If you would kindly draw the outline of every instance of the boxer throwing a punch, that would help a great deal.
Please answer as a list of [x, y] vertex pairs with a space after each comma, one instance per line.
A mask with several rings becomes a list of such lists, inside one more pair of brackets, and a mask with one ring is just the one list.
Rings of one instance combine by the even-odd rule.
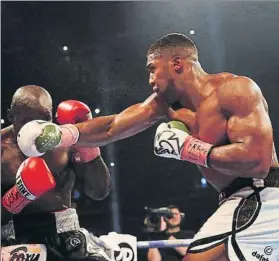
[[[16, 138], [20, 129], [25, 123], [35, 119], [51, 122], [52, 118], [52, 99], [46, 90], [38, 86], [25, 86], [18, 89], [14, 94], [8, 114], [11, 125], [1, 131], [1, 163], [2, 171], [1, 176], [2, 198], [2, 241], [5, 229], [3, 225], [12, 219], [15, 232], [15, 240], [13, 244], [35, 243], [47, 245], [48, 260], [54, 260], [58, 257], [68, 260], [72, 258], [90, 258], [88, 260], [107, 260], [107, 256], [103, 256], [102, 249], [96, 245], [93, 253], [88, 253], [86, 247], [88, 243], [87, 233], [84, 229], [80, 230], [78, 218], [75, 209], [71, 208], [71, 195], [75, 182], [79, 182], [85, 194], [93, 200], [101, 200], [109, 194], [110, 175], [107, 167], [101, 157], [99, 148], [82, 148], [75, 146], [68, 148], [59, 148], [45, 154], [40, 158], [26, 158], [21, 152], [17, 145]], [[57, 120], [60, 124], [81, 122], [91, 118], [90, 108], [82, 102], [72, 100], [61, 102], [57, 109]], [[72, 237], [79, 238], [80, 245], [74, 247], [69, 244]]]
[[[75, 146], [101, 146], [133, 135], [147, 128], [162, 119], [171, 119], [171, 123], [162, 123], [157, 130], [154, 143], [154, 151], [157, 156], [188, 161], [197, 165], [207, 179], [220, 193], [220, 205], [216, 212], [211, 216], [194, 238], [183, 261], [252, 260], [263, 255], [271, 261], [279, 261], [279, 211], [273, 211], [279, 208], [279, 177], [278, 162], [273, 143], [273, 132], [266, 102], [257, 84], [249, 78], [228, 73], [209, 74], [204, 71], [199, 62], [197, 48], [191, 39], [182, 34], [173, 33], [156, 40], [150, 47], [147, 54], [147, 67], [150, 73], [149, 82], [154, 92], [145, 102], [131, 106], [116, 116], [101, 117], [74, 125], [55, 126], [53, 131], [47, 131], [49, 123], [39, 124], [31, 121], [20, 130], [21, 135], [18, 139], [19, 146], [25, 154], [34, 156], [54, 148]], [[53, 140], [51, 146], [46, 146], [40, 141], [44, 138], [49, 139]], [[175, 111], [171, 108], [174, 103], [181, 108]], [[31, 133], [30, 129], [37, 129]], [[28, 136], [29, 142], [25, 142]]]

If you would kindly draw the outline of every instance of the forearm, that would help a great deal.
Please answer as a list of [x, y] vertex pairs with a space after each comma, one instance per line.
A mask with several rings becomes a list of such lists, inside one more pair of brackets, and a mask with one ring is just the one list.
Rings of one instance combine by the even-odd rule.
[[92, 147], [103, 146], [109, 143], [129, 137], [134, 135], [146, 129], [151, 126], [160, 119], [160, 115], [159, 115], [147, 106], [141, 106], [141, 104], [137, 104], [130, 107], [119, 114], [110, 116], [103, 117], [99, 117], [82, 123], [76, 124], [80, 134], [77, 145], [88, 146]]
[[214, 147], [211, 151], [208, 157], [208, 163], [211, 168], [216, 170], [227, 175], [236, 176], [249, 176], [249, 175], [253, 176], [256, 174], [263, 175], [263, 173], [259, 173], [259, 170], [262, 170], [261, 165], [263, 165], [261, 161], [263, 160], [260, 154], [256, 148], [253, 148], [248, 145], [244, 143], [234, 143], [232, 144], [218, 147]]
[[105, 145], [110, 142], [111, 138], [108, 133], [114, 120], [116, 116], [116, 114], [114, 115], [106, 116], [94, 118], [90, 120], [76, 124], [76, 126], [78, 129], [79, 133], [79, 137], [78, 142], [75, 144], [78, 145], [89, 147], [96, 147]]

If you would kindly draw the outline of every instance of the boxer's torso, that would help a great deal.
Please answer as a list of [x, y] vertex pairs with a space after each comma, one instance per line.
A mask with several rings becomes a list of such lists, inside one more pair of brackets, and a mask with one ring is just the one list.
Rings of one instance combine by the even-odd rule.
[[[45, 160], [56, 180], [56, 187], [44, 195], [39, 199], [25, 207], [22, 212], [49, 212], [64, 209], [70, 206], [71, 202], [71, 194], [75, 181], [75, 176], [70, 161], [70, 153], [68, 149], [61, 148], [45, 154], [42, 158]], [[1, 187], [7, 190], [15, 184], [15, 177], [18, 169], [21, 164], [26, 158], [19, 149], [13, 137], [13, 133], [12, 128], [8, 129], [7, 128], [1, 131], [1, 170], [2, 168], [1, 176]], [[6, 191], [2, 191], [2, 193]]]
[[[179, 120], [185, 123], [189, 128], [193, 136], [211, 144], [218, 145], [220, 146], [230, 144], [229, 140], [228, 135], [231, 131], [228, 125], [228, 116], [221, 110], [216, 92], [216, 89], [222, 85], [227, 79], [231, 79], [235, 75], [225, 73], [218, 74], [205, 84], [207, 84], [206, 88], [210, 90], [211, 89], [213, 90], [210, 94], [200, 105], [196, 112], [191, 111], [183, 108], [176, 111], [171, 117], [171, 118], [175, 120]], [[226, 175], [215, 170], [208, 168], [203, 167], [199, 167], [207, 180], [219, 191], [230, 184], [236, 177]], [[275, 151], [274, 151], [272, 166], [278, 166], [278, 163]]]

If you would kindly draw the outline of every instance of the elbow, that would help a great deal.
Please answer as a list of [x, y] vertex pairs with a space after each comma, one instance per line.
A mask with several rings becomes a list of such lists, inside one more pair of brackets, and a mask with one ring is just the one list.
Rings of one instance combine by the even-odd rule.
[[91, 199], [96, 201], [100, 201], [106, 199], [108, 196], [110, 192], [110, 189], [108, 188], [106, 189], [100, 190], [96, 192], [89, 191], [85, 190], [85, 194]]
[[105, 188], [102, 192], [97, 195], [96, 194], [95, 200], [99, 200], [98, 201], [106, 199], [109, 195], [110, 193], [110, 188], [109, 186]]
[[111, 187], [110, 184], [110, 180], [106, 180], [106, 181], [101, 182], [92, 187], [93, 186], [85, 185], [84, 189], [84, 193], [90, 198], [93, 200], [98, 201], [104, 200], [105, 199], [109, 196]]
[[107, 129], [106, 132], [106, 137], [108, 140], [112, 139], [114, 135], [113, 132], [113, 124], [111, 123]]
[[244, 172], [246, 171], [251, 177], [256, 178], [262, 179], [266, 177], [268, 175], [270, 167], [271, 160], [272, 159], [268, 157], [261, 151], [257, 152], [256, 150], [251, 156], [250, 161], [251, 164], [247, 164], [248, 168], [244, 170]]
[[108, 127], [110, 128], [106, 131], [106, 139], [111, 142], [111, 141], [115, 141], [116, 134], [113, 128], [112, 127]]
[[[118, 137], [120, 132], [119, 129], [119, 124], [121, 127], [121, 124], [117, 123], [117, 115], [111, 123], [106, 130], [106, 139], [110, 142], [116, 141]], [[118, 128], [117, 126], [118, 124]]]
[[267, 178], [265, 177], [268, 175], [270, 167], [270, 162], [272, 161], [268, 162], [268, 161], [264, 159], [265, 160], [260, 160], [260, 158], [257, 162], [257, 166], [252, 170], [254, 175], [254, 177], [261, 179]]

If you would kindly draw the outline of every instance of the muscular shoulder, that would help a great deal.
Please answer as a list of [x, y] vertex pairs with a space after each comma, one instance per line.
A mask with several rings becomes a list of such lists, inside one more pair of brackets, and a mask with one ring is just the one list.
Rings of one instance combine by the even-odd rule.
[[236, 77], [225, 79], [223, 84], [216, 90], [220, 106], [223, 110], [229, 113], [236, 113], [244, 116], [248, 114], [255, 109], [255, 107], [261, 103], [262, 105], [262, 94], [260, 89], [258, 85], [251, 79], [247, 77], [241, 76], [236, 76]]

